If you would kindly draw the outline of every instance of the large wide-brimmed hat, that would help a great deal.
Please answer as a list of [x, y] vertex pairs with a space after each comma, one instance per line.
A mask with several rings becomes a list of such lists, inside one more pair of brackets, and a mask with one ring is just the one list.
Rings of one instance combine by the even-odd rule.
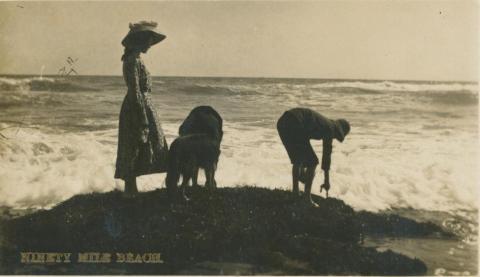
[[165, 34], [160, 33], [155, 30], [158, 24], [153, 21], [141, 21], [136, 23], [130, 23], [129, 26], [130, 30], [122, 41], [122, 45], [126, 47], [130, 47], [140, 45], [145, 41], [150, 38], [150, 46], [158, 43], [166, 38]]

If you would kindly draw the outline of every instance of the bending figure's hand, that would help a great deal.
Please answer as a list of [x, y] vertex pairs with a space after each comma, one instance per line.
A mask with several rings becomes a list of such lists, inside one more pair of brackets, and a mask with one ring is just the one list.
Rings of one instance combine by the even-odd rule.
[[323, 190], [324, 188], [326, 191], [326, 196], [328, 199], [328, 192], [330, 188], [330, 184], [328, 181], [326, 182], [325, 183], [321, 185], [320, 190], [320, 194]]

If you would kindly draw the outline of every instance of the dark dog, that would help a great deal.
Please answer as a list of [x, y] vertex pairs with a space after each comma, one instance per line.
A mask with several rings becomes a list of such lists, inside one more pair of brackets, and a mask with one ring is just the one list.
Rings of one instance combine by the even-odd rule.
[[223, 121], [219, 114], [211, 106], [200, 106], [193, 109], [179, 128], [179, 132], [180, 136], [172, 142], [169, 152], [169, 158], [166, 181], [166, 186], [170, 193], [176, 191], [179, 178], [182, 175], [182, 187], [183, 192], [192, 178], [192, 185], [197, 187], [198, 172], [200, 167], [205, 170], [206, 182], [205, 186], [208, 188], [216, 188], [215, 173], [220, 153], [220, 146], [223, 135], [222, 125]]
[[185, 189], [191, 178], [193, 184], [196, 184], [197, 180], [196, 181], [199, 168], [203, 168], [205, 170], [206, 182], [205, 186], [208, 188], [216, 188], [215, 173], [218, 161], [220, 150], [217, 143], [204, 134], [193, 134], [179, 137], [172, 142], [169, 152], [169, 165], [167, 171], [166, 183], [167, 187], [170, 191], [175, 191], [181, 174], [182, 178], [182, 188]]
[[221, 117], [216, 110], [209, 106], [196, 106], [190, 113], [179, 128], [179, 135], [182, 136], [193, 134], [206, 134], [212, 139], [218, 142], [219, 146], [223, 136], [223, 121]]

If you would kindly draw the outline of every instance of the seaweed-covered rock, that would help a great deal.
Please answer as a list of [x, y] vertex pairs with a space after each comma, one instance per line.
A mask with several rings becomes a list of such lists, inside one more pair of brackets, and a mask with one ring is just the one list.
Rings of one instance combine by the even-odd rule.
[[364, 233], [371, 235], [397, 237], [432, 237], [453, 238], [455, 235], [430, 222], [417, 222], [414, 220], [393, 214], [384, 213], [376, 214], [370, 212], [362, 211], [357, 213], [356, 220], [361, 227]]
[[[78, 195], [48, 210], [6, 221], [1, 226], [2, 243], [0, 257], [1, 273], [86, 274], [181, 274], [200, 272], [211, 274], [225, 274], [227, 269], [244, 274], [372, 274], [389, 275], [424, 274], [427, 268], [421, 261], [388, 251], [381, 253], [372, 248], [362, 247], [359, 242], [366, 223], [373, 221], [364, 215], [359, 216], [341, 200], [313, 196], [319, 207], [312, 207], [305, 201], [286, 191], [252, 187], [222, 188], [212, 191], [201, 188], [192, 188], [187, 191], [191, 201], [169, 201], [165, 189], [142, 193], [132, 198], [126, 197], [119, 191]], [[76, 252], [104, 252], [161, 253], [163, 263], [159, 264], [75, 264]], [[39, 252], [72, 252], [73, 262], [67, 265], [26, 265], [19, 262], [20, 251]], [[382, 225], [376, 220], [373, 226]], [[210, 271], [204, 271], [207, 264]], [[222, 265], [231, 265], [222, 269]]]

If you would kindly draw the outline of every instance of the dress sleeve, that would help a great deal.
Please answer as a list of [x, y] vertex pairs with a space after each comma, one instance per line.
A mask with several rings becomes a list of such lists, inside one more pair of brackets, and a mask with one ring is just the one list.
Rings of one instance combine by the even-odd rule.
[[322, 163], [322, 168], [324, 171], [328, 171], [330, 168], [331, 163], [332, 143], [332, 139], [330, 138], [327, 138], [323, 139], [323, 144]]
[[128, 94], [130, 98], [134, 102], [138, 112], [140, 123], [144, 126], [148, 126], [148, 119], [146, 114], [145, 103], [143, 95], [140, 90], [139, 81], [139, 63], [134, 59], [125, 61], [124, 68], [125, 79], [127, 84], [128, 90]]

